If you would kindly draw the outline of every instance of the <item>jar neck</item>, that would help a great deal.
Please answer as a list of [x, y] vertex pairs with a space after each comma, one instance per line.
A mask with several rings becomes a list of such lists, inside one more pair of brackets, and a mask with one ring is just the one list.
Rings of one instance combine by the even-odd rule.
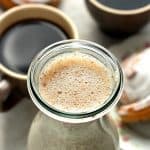
[[[66, 122], [75, 123], [89, 122], [90, 121], [95, 120], [101, 117], [111, 110], [110, 109], [118, 102], [122, 90], [123, 82], [123, 74], [120, 66], [118, 62], [114, 56], [107, 50], [103, 47], [92, 42], [90, 42], [82, 40], [66, 40], [64, 41], [58, 42], [49, 46], [42, 51], [37, 56], [33, 61], [30, 66], [28, 73], [28, 77], [27, 81], [28, 85], [28, 89], [31, 97], [36, 106], [43, 112], [50, 117], [51, 117], [57, 120]], [[47, 104], [40, 96], [38, 89], [38, 83], [39, 75], [44, 65], [51, 59], [61, 54], [70, 53], [74, 52], [77, 51], [91, 56], [96, 58], [98, 60], [105, 64], [106, 66], [110, 68], [112, 72], [115, 76], [115, 85], [113, 90], [111, 94], [104, 104], [98, 108], [98, 109], [91, 112], [83, 113], [69, 113], [63, 112], [59, 110], [54, 109]]]

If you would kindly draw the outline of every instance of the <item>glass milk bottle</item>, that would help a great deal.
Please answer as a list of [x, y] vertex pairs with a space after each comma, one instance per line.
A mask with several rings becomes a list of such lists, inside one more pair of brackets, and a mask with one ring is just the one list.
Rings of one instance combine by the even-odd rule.
[[[119, 150], [119, 140], [118, 133], [115, 126], [110, 118], [106, 115], [118, 101], [120, 97], [122, 91], [123, 81], [123, 76], [122, 71], [118, 62], [114, 56], [103, 47], [92, 42], [81, 40], [66, 40], [53, 44], [46, 48], [37, 55], [31, 64], [29, 69], [27, 82], [29, 91], [31, 98], [34, 103], [38, 108], [40, 110], [37, 114], [32, 124], [29, 132], [28, 141], [28, 150]], [[111, 73], [114, 78], [114, 84], [113, 89], [107, 100], [95, 110], [89, 112], [79, 113], [69, 113], [62, 111], [51, 106], [45, 101], [41, 97], [39, 91], [39, 75], [42, 69], [46, 63], [58, 56], [62, 54], [71, 53], [76, 51], [93, 57], [102, 63], [111, 70]]]

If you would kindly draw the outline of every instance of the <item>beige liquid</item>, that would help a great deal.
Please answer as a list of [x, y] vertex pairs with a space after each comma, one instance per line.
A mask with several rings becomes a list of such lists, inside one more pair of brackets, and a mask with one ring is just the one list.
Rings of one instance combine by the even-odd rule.
[[91, 56], [77, 52], [69, 54], [63, 54], [57, 57], [46, 64], [40, 74], [39, 79], [39, 89], [41, 97], [52, 107], [58, 110], [67, 112], [72, 113], [78, 113], [89, 112], [99, 108], [108, 98], [112, 92], [114, 85], [114, 78], [110, 69], [109, 69], [102, 63]]

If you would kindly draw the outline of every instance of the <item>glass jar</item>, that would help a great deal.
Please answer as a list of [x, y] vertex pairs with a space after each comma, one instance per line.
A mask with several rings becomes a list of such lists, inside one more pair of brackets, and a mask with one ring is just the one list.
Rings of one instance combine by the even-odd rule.
[[0, 4], [4, 9], [8, 9], [18, 5], [27, 4], [35, 3], [38, 4], [38, 3], [41, 4], [46, 4], [54, 6], [56, 6], [56, 7], [60, 4], [61, 0], [0, 0]]
[[[31, 126], [28, 139], [28, 150], [119, 150], [119, 140], [118, 133], [114, 124], [110, 118], [106, 115], [118, 101], [120, 97], [122, 91], [123, 81], [123, 76], [122, 71], [118, 62], [114, 56], [103, 47], [92, 42], [81, 40], [66, 40], [53, 44], [46, 48], [38, 54], [31, 64], [28, 73], [28, 80], [27, 78], [28, 90], [33, 102], [39, 108], [40, 112], [36, 116]], [[109, 98], [96, 110], [91, 112], [74, 114], [75, 113], [70, 113], [62, 112], [53, 108], [46, 103], [40, 96], [38, 89], [38, 83], [39, 75], [43, 67], [48, 61], [57, 56], [61, 54], [75, 52], [73, 51], [77, 51], [94, 57], [98, 60], [105, 64], [112, 72], [115, 76], [115, 80], [114, 87], [113, 91]]]

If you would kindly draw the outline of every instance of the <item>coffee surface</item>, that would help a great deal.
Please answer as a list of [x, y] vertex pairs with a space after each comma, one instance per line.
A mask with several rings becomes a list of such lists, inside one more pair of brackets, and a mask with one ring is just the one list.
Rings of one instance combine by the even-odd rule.
[[145, 7], [143, 6], [150, 4], [150, 0], [96, 0], [99, 2], [109, 7], [117, 9], [121, 9], [125, 10], [136, 9], [141, 7]]
[[41, 50], [47, 46], [55, 42], [65, 39], [67, 39], [67, 36], [58, 26], [47, 21], [36, 19], [38, 20], [30, 20], [22, 21], [12, 26], [5, 31], [0, 38], [0, 62], [1, 62], [10, 69], [17, 72], [21, 73], [26, 74], [33, 57]]
[[52, 107], [58, 110], [66, 112], [74, 113], [78, 113], [89, 112], [98, 109], [108, 98], [112, 92], [114, 84], [114, 78], [110, 69], [109, 69], [102, 63], [91, 56], [77, 52], [70, 54], [63, 54], [57, 57], [46, 64], [42, 70], [39, 77], [39, 91], [42, 98], [45, 101]]

